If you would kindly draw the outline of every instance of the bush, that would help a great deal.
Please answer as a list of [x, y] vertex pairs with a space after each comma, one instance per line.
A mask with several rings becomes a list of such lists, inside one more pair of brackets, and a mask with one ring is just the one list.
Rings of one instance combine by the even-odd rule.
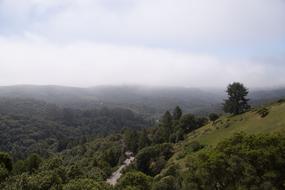
[[203, 145], [196, 141], [191, 142], [187, 147], [189, 152], [189, 153], [194, 152], [196, 152], [205, 147], [203, 146], [205, 145]]
[[145, 190], [150, 190], [151, 188], [152, 182], [152, 178], [148, 176], [141, 172], [128, 172], [120, 179], [118, 184], [117, 186], [118, 190], [124, 190], [128, 188], [130, 189]]
[[261, 108], [263, 109], [259, 109], [257, 112], [262, 118], [266, 117], [269, 113], [269, 109], [267, 108]]
[[171, 176], [168, 176], [161, 179], [161, 180], [155, 183], [154, 184], [152, 188], [152, 190], [178, 190], [178, 184], [177, 186], [175, 177]]
[[239, 189], [266, 189], [284, 189], [285, 173], [285, 135], [253, 135], [251, 136], [240, 133], [233, 136], [233, 137], [218, 144], [216, 148], [200, 154], [192, 156], [188, 161], [188, 170], [184, 175], [186, 176], [183, 181], [183, 189], [218, 189]]
[[157, 145], [148, 147], [145, 148], [140, 151], [139, 152], [136, 157], [136, 167], [138, 170], [143, 172], [149, 175], [153, 176], [159, 173], [160, 171], [164, 166], [166, 162], [165, 161], [169, 159], [172, 155], [173, 153], [173, 149], [171, 145], [169, 144], [161, 144]]
[[215, 121], [219, 118], [219, 115], [215, 113], [211, 113], [209, 116], [210, 121], [214, 122]]
[[184, 114], [179, 121], [178, 127], [184, 131], [185, 133], [189, 133], [205, 125], [208, 121], [208, 119], [204, 117], [195, 117], [195, 115], [191, 114]]
[[0, 152], [0, 165], [4, 165], [2, 166], [4, 167], [9, 171], [13, 170], [12, 169], [12, 160], [9, 154], [8, 153]]
[[89, 179], [79, 179], [77, 180], [73, 180], [68, 183], [65, 186], [64, 184], [63, 190], [106, 190], [111, 189], [108, 185], [104, 184], [101, 184], [93, 180]]
[[1, 165], [0, 166], [0, 182], [4, 181], [7, 177], [8, 177], [9, 173], [7, 169]]
[[31, 154], [33, 155], [30, 155], [26, 161], [27, 167], [27, 169], [30, 174], [34, 172], [39, 169], [40, 165], [42, 161], [41, 157], [40, 156], [36, 154]]

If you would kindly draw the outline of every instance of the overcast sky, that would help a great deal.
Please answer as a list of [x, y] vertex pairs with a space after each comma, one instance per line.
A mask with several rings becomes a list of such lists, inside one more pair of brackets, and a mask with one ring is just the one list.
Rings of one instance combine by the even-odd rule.
[[117, 85], [127, 84], [180, 86], [197, 87], [222, 87], [233, 81], [240, 81], [251, 87], [270, 87], [285, 86], [285, 0], [0, 0], [0, 85], [31, 84], [45, 85], [50, 84], [74, 86]]

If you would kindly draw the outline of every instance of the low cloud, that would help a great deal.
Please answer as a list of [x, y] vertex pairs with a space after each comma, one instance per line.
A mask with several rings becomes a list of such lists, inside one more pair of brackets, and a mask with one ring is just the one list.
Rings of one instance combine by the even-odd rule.
[[233, 81], [239, 81], [243, 82], [249, 86], [268, 86], [285, 84], [285, 79], [280, 78], [284, 73], [285, 68], [284, 64], [279, 64], [274, 67], [266, 62], [260, 62], [257, 60], [235, 60], [216, 57], [207, 55], [183, 53], [175, 51], [155, 48], [144, 48], [93, 43], [78, 43], [70, 45], [57, 45], [44, 41], [35, 41], [3, 40], [0, 40], [0, 85], [15, 84], [52, 84], [78, 86], [91, 86], [107, 84], [131, 84], [154, 85], [180, 86], [203, 87], [221, 87]]
[[91, 86], [105, 84], [133, 84], [208, 87], [221, 87], [233, 81], [240, 81], [255, 87], [284, 85], [285, 64], [285, 24], [285, 0], [137, 0], [8, 0], [0, 0], [0, 85], [23, 84], [53, 84], [79, 86]]

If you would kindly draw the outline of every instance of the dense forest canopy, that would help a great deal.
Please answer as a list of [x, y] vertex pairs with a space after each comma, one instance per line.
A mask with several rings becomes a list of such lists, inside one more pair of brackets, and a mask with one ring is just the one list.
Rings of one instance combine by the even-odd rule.
[[2, 98], [0, 101], [0, 150], [10, 152], [14, 155], [14, 158], [24, 158], [31, 153], [37, 153], [46, 157], [52, 153], [61, 151], [72, 147], [80, 143], [96, 137], [97, 136], [102, 136], [117, 132], [125, 128], [144, 128], [150, 125], [149, 122], [138, 115], [129, 110], [120, 108], [114, 108], [112, 109], [106, 108], [87, 110], [83, 110], [67, 108], [63, 108], [56, 105], [30, 99], [18, 99]]
[[[210, 189], [224, 190], [241, 189], [283, 189], [285, 180], [284, 171], [285, 140], [284, 131], [285, 122], [282, 118], [285, 108], [284, 98], [266, 106], [250, 108], [248, 104], [248, 90], [240, 83], [234, 83], [228, 86], [228, 99], [224, 99], [224, 108], [229, 114], [214, 112], [207, 115], [197, 115], [188, 112], [176, 105], [171, 110], [167, 110], [156, 120], [152, 120], [144, 115], [122, 107], [101, 107], [89, 109], [76, 109], [72, 107], [65, 107], [61, 104], [52, 103], [39, 100], [23, 98], [0, 98], [0, 189], [7, 190], [124, 190], [182, 190], [195, 189], [199, 190]], [[108, 181], [119, 169], [121, 176], [111, 185]], [[131, 160], [129, 164], [120, 171], [126, 160]], [[238, 129], [246, 130], [249, 134], [242, 132]]]

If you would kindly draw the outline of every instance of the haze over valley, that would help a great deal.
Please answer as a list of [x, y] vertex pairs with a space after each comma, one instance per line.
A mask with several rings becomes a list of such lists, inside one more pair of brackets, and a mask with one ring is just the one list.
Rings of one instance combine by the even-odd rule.
[[57, 0], [0, 0], [0, 190], [230, 190], [285, 190], [285, 0]]

